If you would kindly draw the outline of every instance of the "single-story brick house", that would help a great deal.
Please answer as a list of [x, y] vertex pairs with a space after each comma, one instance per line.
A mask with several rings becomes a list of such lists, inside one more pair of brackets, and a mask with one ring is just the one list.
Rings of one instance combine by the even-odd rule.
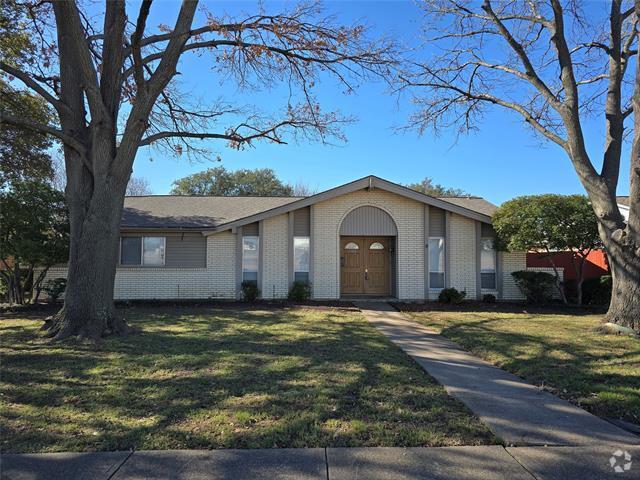
[[[526, 268], [526, 252], [497, 252], [493, 249], [491, 217], [497, 207], [480, 197], [435, 198], [374, 176], [368, 176], [309, 197], [250, 197], [158, 196], [127, 197], [121, 224], [120, 256], [115, 285], [115, 298], [120, 299], [232, 299], [241, 297], [241, 282], [256, 281], [264, 299], [285, 298], [294, 280], [309, 281], [314, 299], [333, 299], [366, 296], [394, 297], [405, 300], [436, 299], [442, 288], [453, 287], [466, 292], [469, 299], [481, 298], [486, 293], [494, 294], [498, 299], [519, 300], [521, 295], [510, 273]], [[47, 274], [48, 279], [66, 275], [65, 267], [55, 267]]]

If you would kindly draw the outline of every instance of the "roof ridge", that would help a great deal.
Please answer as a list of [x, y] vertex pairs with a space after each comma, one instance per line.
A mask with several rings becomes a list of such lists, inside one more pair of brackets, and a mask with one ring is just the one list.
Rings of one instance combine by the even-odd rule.
[[125, 195], [125, 198], [152, 198], [159, 197], [182, 198], [273, 198], [294, 199], [307, 198], [304, 196], [266, 196], [250, 195], [252, 196], [244, 195], [186, 195], [164, 194], [153, 194], [149, 195]]

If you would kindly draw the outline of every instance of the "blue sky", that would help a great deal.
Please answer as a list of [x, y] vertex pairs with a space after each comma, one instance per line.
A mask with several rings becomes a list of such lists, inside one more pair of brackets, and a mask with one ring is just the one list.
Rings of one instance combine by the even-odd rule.
[[[446, 186], [461, 188], [472, 194], [482, 196], [497, 204], [518, 195], [545, 193], [584, 193], [565, 153], [557, 146], [544, 144], [529, 131], [515, 115], [497, 109], [486, 116], [477, 133], [457, 138], [455, 132], [441, 132], [437, 138], [430, 131], [421, 136], [414, 132], [398, 133], [397, 128], [405, 124], [412, 110], [406, 99], [397, 100], [382, 84], [365, 84], [352, 95], [343, 95], [333, 80], [326, 80], [319, 85], [316, 92], [325, 110], [339, 109], [345, 114], [356, 116], [357, 122], [344, 128], [349, 141], [338, 146], [328, 146], [317, 143], [278, 145], [256, 142], [255, 147], [240, 151], [230, 150], [220, 141], [203, 144], [222, 157], [222, 162], [210, 161], [190, 163], [184, 158], [173, 158], [148, 148], [141, 149], [134, 165], [134, 175], [147, 178], [155, 194], [168, 193], [175, 179], [213, 166], [222, 165], [229, 169], [270, 167], [285, 181], [294, 183], [301, 181], [316, 189], [323, 190], [369, 174], [373, 174], [400, 183], [416, 181], [428, 176]], [[374, 2], [370, 1], [340, 2], [326, 2], [327, 11], [336, 14], [339, 20], [348, 23], [360, 19], [370, 26], [373, 34], [392, 36], [410, 46], [421, 34], [420, 11], [413, 1]], [[227, 81], [221, 84], [211, 71], [211, 60], [205, 57], [188, 56], [179, 67], [182, 81], [187, 89], [206, 100], [223, 95], [246, 103], [252, 101], [265, 110], [272, 110], [282, 106], [283, 91], [241, 93]], [[600, 157], [603, 119], [597, 118], [585, 125], [590, 151], [594, 157]], [[154, 4], [151, 22], [172, 24], [178, 8], [177, 2], [168, 1]], [[256, 11], [256, 1], [240, 2], [208, 2], [207, 7], [213, 11]], [[628, 163], [623, 161], [620, 194], [626, 194], [628, 187]]]

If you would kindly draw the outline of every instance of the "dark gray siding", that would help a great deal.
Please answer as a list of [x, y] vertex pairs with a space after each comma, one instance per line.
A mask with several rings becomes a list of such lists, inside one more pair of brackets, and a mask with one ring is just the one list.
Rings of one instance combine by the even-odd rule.
[[258, 221], [253, 223], [249, 224], [243, 226], [242, 233], [243, 236], [258, 236], [259, 234], [259, 225]]
[[429, 218], [429, 236], [434, 237], [445, 236], [445, 210], [434, 207], [430, 207]]
[[310, 207], [306, 207], [294, 211], [294, 215], [293, 236], [310, 236]]
[[362, 206], [353, 210], [345, 217], [340, 228], [340, 235], [360, 235], [383, 236], [397, 236], [397, 229], [395, 223], [388, 213], [376, 207], [370, 206]]
[[196, 268], [206, 268], [206, 237], [199, 233], [185, 233], [183, 234], [166, 235], [166, 242], [165, 267]]

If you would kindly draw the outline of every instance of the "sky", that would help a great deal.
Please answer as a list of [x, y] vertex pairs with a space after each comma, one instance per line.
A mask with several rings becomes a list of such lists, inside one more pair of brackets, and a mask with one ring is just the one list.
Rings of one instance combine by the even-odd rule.
[[[383, 83], [365, 83], [353, 94], [345, 95], [335, 81], [328, 79], [315, 88], [324, 110], [340, 109], [343, 114], [356, 117], [357, 121], [343, 129], [348, 141], [335, 145], [305, 142], [282, 145], [255, 143], [253, 147], [238, 151], [227, 148], [224, 142], [212, 141], [201, 144], [212, 150], [211, 160], [190, 162], [184, 157], [172, 157], [151, 148], [141, 148], [135, 161], [133, 175], [147, 179], [154, 194], [168, 194], [173, 180], [205, 169], [221, 165], [232, 170], [243, 168], [272, 168], [284, 182], [302, 182], [319, 191], [371, 174], [399, 183], [411, 183], [430, 176], [436, 183], [457, 188], [499, 204], [515, 196], [546, 193], [584, 193], [567, 156], [558, 146], [546, 144], [532, 134], [517, 116], [497, 109], [484, 117], [478, 132], [459, 137], [455, 131], [440, 131], [438, 137], [428, 131], [421, 135], [413, 131], [401, 131], [413, 110], [408, 98], [394, 96]], [[339, 22], [350, 23], [359, 20], [368, 25], [372, 35], [388, 36], [409, 47], [423, 35], [421, 13], [414, 1], [332, 1], [324, 3], [328, 12], [335, 14]], [[282, 107], [283, 90], [252, 92], [240, 92], [232, 82], [219, 80], [211, 71], [211, 57], [188, 55], [178, 67], [183, 88], [204, 101], [224, 96], [270, 111]], [[604, 119], [596, 118], [584, 124], [590, 153], [596, 158], [601, 155]], [[154, 3], [149, 24], [172, 24], [179, 6], [176, 1]], [[215, 1], [205, 3], [211, 11], [234, 13], [240, 11], [257, 12], [257, 1]], [[628, 194], [628, 159], [622, 166], [619, 194]], [[282, 5], [266, 2], [267, 12]]]

